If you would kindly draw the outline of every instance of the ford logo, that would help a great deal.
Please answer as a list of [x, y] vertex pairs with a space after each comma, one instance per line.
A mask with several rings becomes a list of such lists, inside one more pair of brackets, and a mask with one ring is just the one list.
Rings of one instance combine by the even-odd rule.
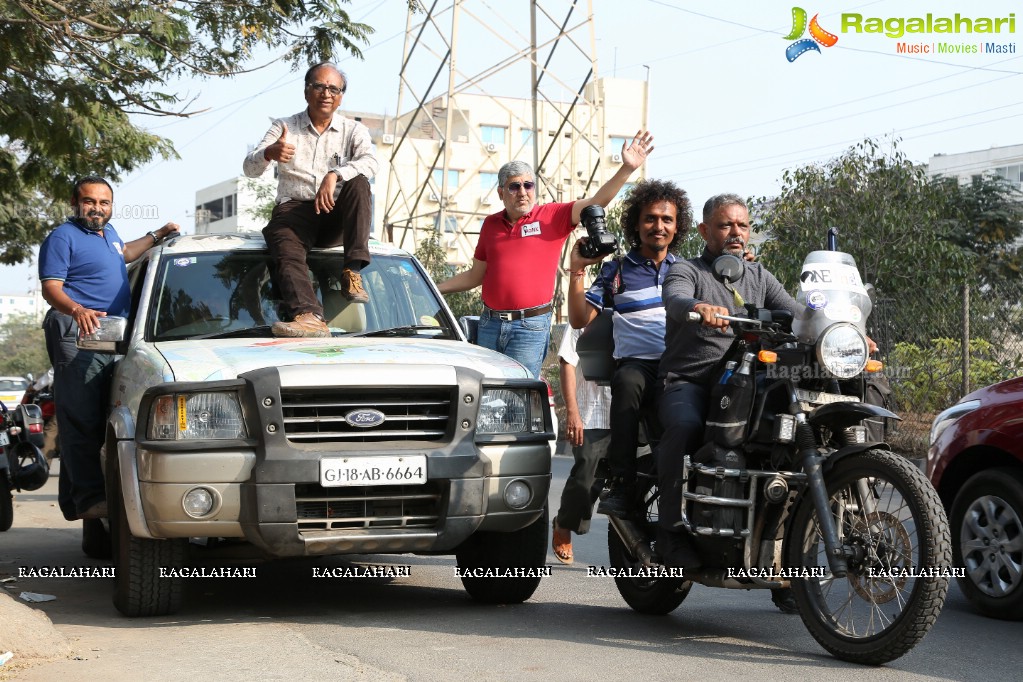
[[378, 410], [374, 409], [360, 409], [351, 411], [345, 415], [345, 420], [350, 426], [362, 428], [369, 428], [379, 426], [387, 420], [385, 414]]

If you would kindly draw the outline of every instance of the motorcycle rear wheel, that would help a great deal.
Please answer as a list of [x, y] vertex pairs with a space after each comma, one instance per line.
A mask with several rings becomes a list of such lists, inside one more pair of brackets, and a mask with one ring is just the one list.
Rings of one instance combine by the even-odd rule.
[[840, 660], [878, 666], [900, 657], [921, 641], [938, 617], [948, 589], [952, 557], [948, 523], [937, 493], [919, 470], [902, 457], [886, 450], [872, 450], [845, 457], [824, 474], [834, 520], [843, 546], [857, 551], [846, 577], [836, 578], [831, 574], [816, 512], [809, 494], [804, 495], [793, 516], [787, 533], [785, 554], [787, 567], [824, 568], [824, 577], [792, 579], [793, 592], [804, 624], [818, 643]]
[[[614, 580], [620, 595], [633, 610], [648, 615], [665, 615], [675, 610], [687, 598], [693, 583], [680, 578], [647, 578], [616, 576]], [[653, 456], [647, 455], [637, 461], [639, 476], [637, 487], [637, 502], [643, 511], [641, 520], [636, 524], [648, 539], [655, 537], [657, 517], [657, 500]], [[608, 529], [608, 547], [609, 563], [616, 571], [635, 570], [643, 568], [643, 564], [631, 554], [610, 523]]]

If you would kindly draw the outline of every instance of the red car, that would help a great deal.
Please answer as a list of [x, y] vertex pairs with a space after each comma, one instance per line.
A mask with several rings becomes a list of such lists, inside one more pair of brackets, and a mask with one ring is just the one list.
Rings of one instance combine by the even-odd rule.
[[974, 391], [936, 417], [931, 429], [926, 473], [939, 494], [948, 513], [952, 538], [954, 565], [965, 568], [965, 576], [957, 578], [961, 589], [980, 612], [989, 617], [1014, 620], [1023, 619], [1023, 376]]

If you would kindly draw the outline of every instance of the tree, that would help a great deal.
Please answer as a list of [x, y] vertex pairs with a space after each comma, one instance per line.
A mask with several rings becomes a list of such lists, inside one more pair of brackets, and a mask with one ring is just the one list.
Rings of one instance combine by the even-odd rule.
[[950, 335], [949, 326], [958, 323], [959, 284], [969, 271], [967, 258], [946, 236], [946, 227], [940, 220], [940, 208], [923, 169], [909, 161], [893, 139], [886, 150], [877, 140], [866, 139], [829, 162], [784, 171], [780, 196], [760, 199], [754, 219], [757, 231], [768, 234], [760, 258], [791, 292], [798, 288], [801, 265], [808, 252], [825, 248], [827, 227], [836, 226], [839, 231], [839, 249], [853, 255], [864, 281], [874, 283], [883, 305], [882, 314], [874, 316], [874, 323], [886, 326], [873, 332], [883, 351], [891, 350], [897, 340], [922, 344], [937, 336]]
[[[447, 263], [445, 250], [441, 244], [439, 234], [435, 232], [420, 242], [414, 254], [424, 266], [430, 276], [436, 283], [449, 278], [460, 271]], [[465, 316], [479, 315], [483, 307], [481, 295], [478, 288], [467, 291], [459, 292], [445, 295], [445, 299], [456, 319]]]
[[[186, 77], [223, 77], [262, 67], [251, 63], [257, 50], [284, 50], [279, 58], [295, 69], [345, 52], [361, 58], [359, 46], [374, 29], [351, 19], [344, 8], [352, 0], [278, 0], [270, 4], [233, 0], [172, 0], [166, 3], [131, 0], [1, 0], [0, 9], [0, 140], [0, 264], [25, 261], [55, 221], [67, 213], [69, 178], [94, 172], [114, 180], [156, 157], [171, 158], [177, 156], [170, 141], [133, 124], [131, 115], [189, 116], [191, 103], [166, 90], [171, 80]], [[418, 0], [407, 0], [410, 10], [419, 8]]]
[[956, 177], [937, 176], [930, 184], [939, 208], [944, 238], [959, 248], [969, 258], [974, 272], [981, 283], [996, 286], [1008, 283], [1018, 284], [1023, 270], [1023, 249], [1018, 245], [1023, 233], [1023, 192], [1007, 179], [991, 174], [973, 176], [969, 183], [961, 184]]
[[38, 321], [34, 317], [25, 315], [21, 316], [16, 315], [4, 322], [0, 327], [0, 374], [13, 376], [18, 375], [23, 376], [32, 372], [37, 378], [51, 366], [46, 350], [44, 333]]

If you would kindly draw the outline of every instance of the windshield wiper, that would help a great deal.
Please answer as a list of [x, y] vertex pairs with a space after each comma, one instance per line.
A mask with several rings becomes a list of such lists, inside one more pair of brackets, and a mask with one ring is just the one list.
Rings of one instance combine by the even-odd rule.
[[406, 325], [391, 328], [353, 333], [347, 336], [352, 337], [398, 336], [414, 336], [421, 332], [439, 332], [440, 334], [447, 335], [446, 330], [442, 327], [431, 325]]
[[262, 337], [271, 335], [271, 325], [261, 325], [253, 327], [239, 328], [230, 330], [206, 334], [187, 337], [182, 337], [193, 340], [225, 338]]

